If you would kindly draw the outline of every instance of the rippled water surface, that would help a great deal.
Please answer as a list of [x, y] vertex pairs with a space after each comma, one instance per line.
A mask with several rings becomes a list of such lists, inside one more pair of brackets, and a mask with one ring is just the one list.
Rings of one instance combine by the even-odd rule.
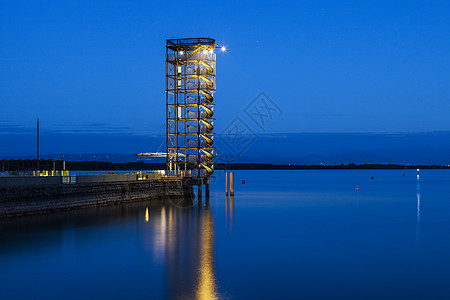
[[172, 199], [76, 210], [0, 220], [0, 299], [288, 299], [450, 299], [450, 171], [422, 170], [418, 179], [414, 170], [346, 170], [322, 171], [235, 171], [235, 197], [226, 199], [223, 172], [216, 172], [208, 206], [204, 198], [201, 204], [177, 201]]

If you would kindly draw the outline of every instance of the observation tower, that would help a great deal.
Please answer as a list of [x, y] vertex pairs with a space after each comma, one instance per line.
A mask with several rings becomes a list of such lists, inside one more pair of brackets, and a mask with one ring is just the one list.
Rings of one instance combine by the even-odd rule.
[[[216, 58], [215, 49], [219, 47], [215, 44], [215, 40], [210, 38], [186, 38], [184, 39], [168, 39], [166, 45], [166, 151], [167, 171], [170, 176], [183, 176], [199, 178], [208, 178], [214, 171], [214, 165], [213, 161], [214, 155], [214, 94], [216, 90]], [[220, 50], [225, 51], [224, 46]]]

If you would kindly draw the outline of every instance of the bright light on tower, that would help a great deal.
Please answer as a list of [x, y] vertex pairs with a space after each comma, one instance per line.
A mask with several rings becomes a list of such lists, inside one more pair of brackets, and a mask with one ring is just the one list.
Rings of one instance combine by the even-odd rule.
[[225, 52], [226, 51], [226, 47], [224, 46], [222, 46], [221, 49], [221, 51]]
[[185, 53], [183, 51], [179, 51], [179, 54], [182, 55]]

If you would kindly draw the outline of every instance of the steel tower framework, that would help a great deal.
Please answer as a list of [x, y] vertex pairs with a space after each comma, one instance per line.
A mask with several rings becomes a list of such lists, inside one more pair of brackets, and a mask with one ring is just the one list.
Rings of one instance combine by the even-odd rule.
[[166, 46], [166, 151], [167, 171], [170, 176], [187, 176], [201, 178], [209, 177], [214, 171], [213, 159], [214, 155], [213, 141], [214, 137], [213, 129], [214, 97], [216, 82], [216, 55], [213, 50], [217, 47], [214, 39], [206, 38], [189, 38], [185, 39], [168, 39]]

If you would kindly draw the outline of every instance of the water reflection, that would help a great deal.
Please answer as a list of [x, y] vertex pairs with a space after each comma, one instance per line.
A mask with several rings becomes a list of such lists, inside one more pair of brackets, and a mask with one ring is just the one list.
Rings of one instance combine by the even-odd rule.
[[169, 298], [204, 299], [218, 299], [217, 295], [216, 282], [214, 268], [214, 225], [213, 216], [209, 206], [209, 200], [204, 206], [200, 200], [196, 210], [192, 207], [184, 208], [169, 206], [167, 213], [168, 225], [168, 230], [163, 230], [167, 237], [167, 247], [165, 248], [166, 260], [167, 282], [172, 283], [176, 283], [169, 288]]
[[[152, 287], [159, 289], [164, 298], [209, 299], [218, 299], [218, 294], [215, 275], [214, 243], [215, 243], [213, 214], [209, 206], [209, 201], [204, 205], [195, 206], [191, 201], [167, 201], [146, 202], [86, 209], [0, 220], [0, 266], [12, 258], [16, 260], [25, 260], [37, 253], [54, 253], [53, 257], [56, 261], [63, 256], [68, 260], [76, 260], [78, 249], [95, 244], [104, 244], [103, 248], [108, 248], [111, 241], [124, 249], [141, 246], [144, 251], [140, 252], [139, 261], [148, 262], [148, 268], [153, 269], [156, 262], [163, 265], [161, 277], [165, 280], [165, 285]], [[133, 273], [124, 275], [141, 281], [142, 274]], [[128, 268], [117, 272], [129, 272]], [[138, 245], [133, 244], [137, 238]], [[107, 280], [108, 273], [105, 278], [99, 280]], [[117, 260], [124, 259], [120, 256]], [[86, 270], [91, 267], [86, 265]], [[158, 295], [154, 291], [153, 296]]]
[[218, 299], [217, 295], [214, 268], [214, 225], [208, 203], [204, 212], [204, 218], [200, 218], [200, 262], [199, 275], [196, 294], [198, 299]]
[[416, 192], [417, 206], [416, 225], [416, 240], [418, 243], [420, 236], [420, 199], [421, 201], [420, 180], [419, 175], [417, 175], [417, 181]]
[[420, 182], [418, 178], [417, 181], [417, 191], [416, 195], [417, 199], [417, 222], [420, 222], [420, 195], [421, 197], [420, 188]]
[[226, 207], [225, 211], [226, 217], [226, 222], [230, 231], [232, 231], [233, 226], [234, 208], [234, 195], [228, 195], [227, 193], [226, 198]]

